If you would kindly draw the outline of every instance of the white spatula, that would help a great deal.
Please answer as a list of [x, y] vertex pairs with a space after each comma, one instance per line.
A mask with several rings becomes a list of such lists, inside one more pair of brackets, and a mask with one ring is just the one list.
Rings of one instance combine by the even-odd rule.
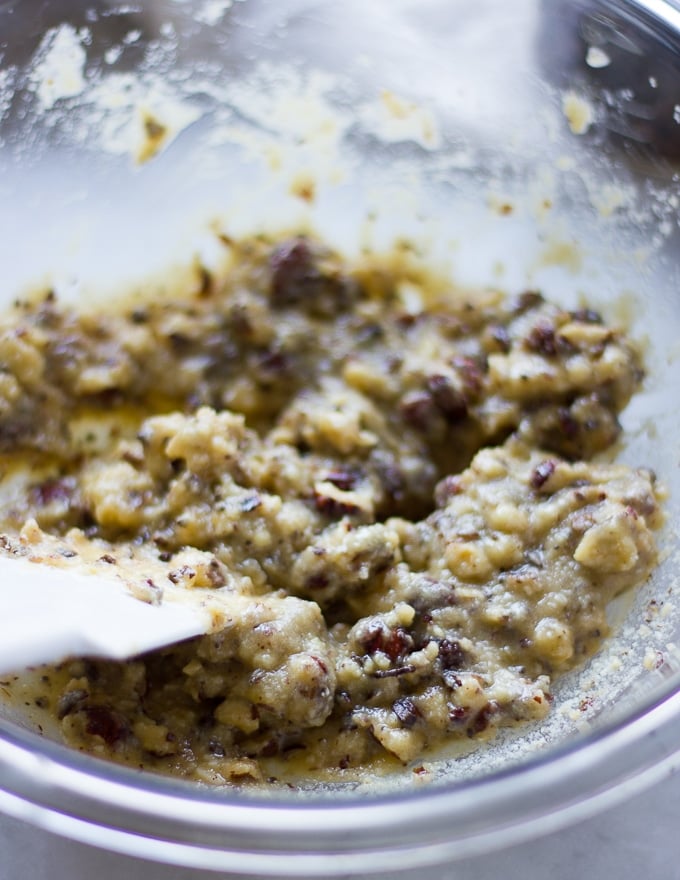
[[60, 661], [69, 656], [90, 656], [123, 659], [207, 632], [211, 626], [211, 614], [197, 596], [195, 601], [175, 601], [171, 594], [159, 604], [152, 605], [135, 598], [126, 587], [124, 580], [95, 573], [80, 573], [23, 559], [0, 556], [0, 673], [15, 671], [29, 666]]

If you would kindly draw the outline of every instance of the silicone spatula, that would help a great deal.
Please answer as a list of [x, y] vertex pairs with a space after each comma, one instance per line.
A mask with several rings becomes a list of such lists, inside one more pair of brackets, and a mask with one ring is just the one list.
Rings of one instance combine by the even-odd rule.
[[70, 656], [91, 656], [122, 659], [208, 632], [211, 627], [211, 614], [199, 595], [166, 596], [157, 604], [150, 604], [135, 597], [127, 587], [123, 578], [94, 573], [81, 573], [25, 559], [0, 556], [0, 672], [8, 672], [44, 663], [60, 661]]

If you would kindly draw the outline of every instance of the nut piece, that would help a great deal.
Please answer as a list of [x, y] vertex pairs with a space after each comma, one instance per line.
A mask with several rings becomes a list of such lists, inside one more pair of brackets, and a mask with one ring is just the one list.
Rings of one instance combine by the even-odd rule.
[[604, 572], [629, 571], [636, 565], [639, 556], [637, 546], [631, 531], [632, 521], [637, 516], [632, 512], [627, 512], [622, 515], [592, 526], [584, 535], [573, 554], [575, 561], [597, 571]]

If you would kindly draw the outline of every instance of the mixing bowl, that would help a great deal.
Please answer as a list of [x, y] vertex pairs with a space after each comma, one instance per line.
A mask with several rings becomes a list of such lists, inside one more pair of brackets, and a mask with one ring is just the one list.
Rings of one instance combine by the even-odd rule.
[[621, 460], [653, 467], [669, 491], [660, 567], [637, 594], [617, 601], [611, 611], [613, 633], [601, 653], [558, 685], [552, 715], [539, 725], [500, 735], [489, 745], [457, 759], [434, 761], [427, 785], [407, 773], [380, 786], [327, 785], [289, 793], [206, 788], [113, 766], [67, 749], [39, 730], [22, 701], [4, 701], [0, 719], [0, 810], [44, 828], [109, 849], [175, 864], [268, 877], [413, 872], [534, 836], [590, 815], [680, 765], [680, 620], [675, 579], [679, 538], [680, 383], [680, 174], [674, 162], [680, 152], [680, 8], [674, 2], [558, 2], [554, 0], [394, 0], [390, 4], [312, 0], [163, 0], [153, 3], [6, 0], [0, 3], [0, 252], [2, 304], [48, 285], [64, 300], [90, 304], [131, 290], [152, 289], [158, 297], [182, 284], [197, 257], [208, 266], [220, 261], [216, 229], [232, 235], [312, 229], [349, 256], [408, 240], [421, 259], [459, 284], [518, 291], [537, 288], [570, 308], [587, 301], [612, 320], [625, 322], [644, 348], [647, 376], [642, 392], [625, 412]]

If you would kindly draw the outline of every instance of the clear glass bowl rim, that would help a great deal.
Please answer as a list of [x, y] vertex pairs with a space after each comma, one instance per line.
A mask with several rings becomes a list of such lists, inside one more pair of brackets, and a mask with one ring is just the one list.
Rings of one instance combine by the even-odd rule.
[[680, 682], [675, 675], [626, 717], [602, 724], [579, 737], [539, 753], [523, 763], [483, 777], [404, 793], [332, 799], [317, 796], [267, 800], [213, 790], [119, 767], [74, 752], [0, 720], [0, 810], [65, 837], [124, 854], [192, 868], [234, 871], [257, 876], [337, 876], [414, 868], [450, 862], [528, 840], [585, 819], [617, 803], [680, 768]]

